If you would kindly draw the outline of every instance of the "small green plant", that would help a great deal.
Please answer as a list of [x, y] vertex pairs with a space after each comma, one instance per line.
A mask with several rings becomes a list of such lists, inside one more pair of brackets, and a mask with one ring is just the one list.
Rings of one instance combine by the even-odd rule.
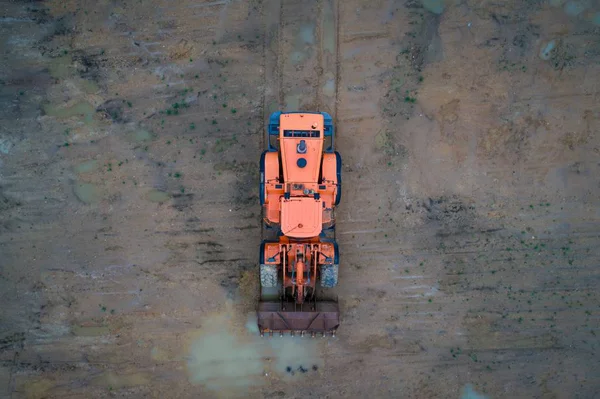
[[183, 175], [179, 172], [175, 172], [173, 175], [173, 177], [177, 178], [181, 178], [182, 176]]
[[190, 123], [189, 128], [190, 130], [194, 130], [195, 128], [196, 127], [194, 123], [192, 123], [194, 122]]
[[131, 101], [127, 101], [127, 104], [130, 109], [132, 106], [132, 102]]

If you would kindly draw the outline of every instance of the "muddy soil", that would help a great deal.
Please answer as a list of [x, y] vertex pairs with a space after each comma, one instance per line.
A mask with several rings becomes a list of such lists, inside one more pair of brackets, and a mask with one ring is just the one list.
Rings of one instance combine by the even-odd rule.
[[[440, 0], [250, 0], [139, 0], [52, 0], [44, 2], [4, 1], [0, 9], [0, 304], [0, 398], [213, 397], [593, 398], [600, 392], [599, 322], [600, 114], [600, 4], [595, 1], [537, 1], [491, 2]], [[333, 115], [337, 130], [336, 145], [343, 158], [344, 188], [336, 224], [342, 259], [338, 287], [329, 294], [338, 296], [343, 318], [337, 337], [314, 340], [295, 338], [260, 340], [252, 313], [258, 296], [258, 248], [263, 232], [258, 201], [258, 160], [265, 143], [266, 118], [277, 110], [325, 110]]]

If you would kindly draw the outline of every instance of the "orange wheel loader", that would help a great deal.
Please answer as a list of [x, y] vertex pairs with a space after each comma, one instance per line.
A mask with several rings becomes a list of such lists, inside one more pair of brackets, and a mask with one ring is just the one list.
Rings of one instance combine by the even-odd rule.
[[270, 117], [267, 134], [267, 149], [263, 152], [260, 162], [260, 199], [266, 231], [271, 231], [275, 239], [262, 241], [259, 254], [261, 293], [261, 300], [258, 307], [258, 325], [261, 336], [286, 333], [304, 335], [334, 335], [339, 323], [339, 310], [337, 301], [320, 301], [317, 297], [317, 288], [331, 288], [337, 285], [339, 262], [338, 245], [333, 237], [335, 228], [334, 211], [341, 199], [341, 157], [334, 149], [334, 129], [331, 116], [323, 112], [275, 112]]

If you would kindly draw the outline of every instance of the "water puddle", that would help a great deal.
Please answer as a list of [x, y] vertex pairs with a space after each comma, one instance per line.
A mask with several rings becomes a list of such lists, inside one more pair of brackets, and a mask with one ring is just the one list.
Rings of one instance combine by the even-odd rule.
[[144, 129], [138, 129], [133, 132], [133, 139], [137, 142], [143, 142], [152, 140], [152, 134], [148, 131]]
[[587, 2], [570, 1], [565, 4], [564, 9], [565, 13], [570, 16], [573, 17], [577, 16], [583, 12], [588, 6], [589, 5], [585, 3]]
[[305, 52], [299, 51], [295, 51], [290, 54], [290, 62], [291, 60], [292, 64], [297, 65], [303, 62], [308, 56]]
[[241, 388], [260, 384], [265, 371], [264, 370], [262, 356], [264, 355], [259, 343], [249, 337], [241, 339], [232, 333], [232, 325], [229, 317], [225, 315], [210, 318], [204, 322], [206, 326], [192, 344], [190, 350], [190, 355], [188, 359], [188, 367], [190, 382], [194, 384], [203, 384], [209, 389], [217, 391], [231, 387]]
[[74, 335], [78, 336], [93, 337], [106, 335], [110, 334], [110, 328], [103, 326], [80, 326], [76, 325], [71, 327], [71, 331]]
[[257, 334], [256, 321], [251, 315], [244, 328], [230, 310], [222, 314], [218, 314], [203, 320], [203, 327], [192, 339], [187, 360], [188, 375], [191, 383], [204, 386], [208, 389], [225, 396], [234, 396], [242, 394], [252, 387], [260, 386], [273, 379], [292, 380], [309, 377], [323, 367], [324, 361], [318, 356], [321, 340], [317, 339], [286, 336], [282, 337], [262, 338]]
[[482, 394], [480, 394], [474, 390], [471, 384], [468, 384], [463, 388], [460, 399], [489, 399], [488, 397]]
[[301, 27], [299, 33], [299, 38], [302, 45], [308, 44], [309, 45], [313, 45], [315, 41], [315, 28], [314, 24], [306, 24]]
[[157, 190], [150, 190], [146, 195], [146, 199], [152, 202], [160, 203], [168, 201], [171, 197], [170, 194], [163, 191]]
[[56, 385], [56, 381], [52, 379], [37, 378], [32, 380], [28, 379], [24, 380], [18, 387], [18, 391], [24, 393], [24, 397], [29, 398], [41, 398], [48, 397], [50, 392]]
[[300, 109], [300, 101], [302, 97], [302, 93], [291, 93], [286, 95], [284, 100], [285, 106], [285, 110], [290, 111], [296, 111]]
[[442, 14], [445, 8], [445, 6], [443, 0], [422, 0], [423, 7], [429, 11], [433, 13], [438, 15]]
[[86, 204], [92, 204], [98, 202], [100, 197], [100, 191], [95, 185], [88, 183], [75, 183], [74, 188], [74, 193], [78, 199], [82, 202]]
[[74, 167], [75, 172], [78, 174], [88, 173], [93, 171], [97, 168], [98, 162], [95, 160], [91, 160], [82, 163]]
[[269, 103], [267, 106], [268, 113], [269, 115], [274, 112], [279, 110], [279, 103], [276, 101]]
[[333, 11], [331, 2], [325, 2], [324, 9], [323, 30], [322, 35], [323, 33], [322, 45], [323, 43], [323, 50], [328, 52], [333, 55], [336, 54], [336, 31]]
[[544, 60], [548, 60], [551, 58], [553, 50], [554, 50], [556, 46], [556, 41], [554, 40], [550, 40], [545, 46], [541, 48], [539, 55], [540, 58]]
[[333, 97], [335, 94], [335, 81], [332, 73], [329, 72], [324, 75], [325, 79], [325, 83], [322, 88], [322, 91], [325, 96]]
[[302, 26], [301, 26], [296, 37], [293, 50], [290, 55], [290, 60], [293, 65], [297, 65], [303, 62], [308, 59], [311, 53], [315, 40], [315, 24], [307, 24]]
[[3, 154], [8, 154], [13, 146], [12, 142], [5, 138], [0, 138], [0, 152], [5, 153]]
[[79, 79], [78, 84], [80, 86], [81, 90], [88, 94], [95, 94], [99, 92], [100, 90], [99, 86], [94, 82], [90, 80]]
[[60, 119], [65, 119], [75, 117], [82, 119], [83, 123], [89, 126], [95, 123], [94, 117], [96, 114], [96, 108], [86, 101], [82, 101], [67, 107], [62, 105], [46, 104], [42, 107], [46, 115], [53, 116]]

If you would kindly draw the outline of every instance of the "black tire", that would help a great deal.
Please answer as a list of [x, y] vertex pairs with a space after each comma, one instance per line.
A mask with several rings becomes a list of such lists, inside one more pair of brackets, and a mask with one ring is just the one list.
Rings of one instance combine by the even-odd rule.
[[260, 277], [261, 287], [266, 288], [272, 288], [277, 287], [278, 273], [277, 267], [278, 266], [274, 265], [260, 264]]
[[260, 205], [264, 207], [265, 201], [265, 161], [266, 153], [269, 151], [264, 151], [261, 156], [260, 161], [260, 174], [259, 191]]
[[338, 277], [339, 264], [335, 263], [336, 264], [325, 264], [321, 266], [321, 287], [326, 288], [332, 288], [337, 285]]
[[336, 165], [337, 189], [335, 203], [336, 207], [340, 203], [341, 199], [342, 183], [342, 162], [341, 155], [336, 151], [335, 150], [336, 161]]

